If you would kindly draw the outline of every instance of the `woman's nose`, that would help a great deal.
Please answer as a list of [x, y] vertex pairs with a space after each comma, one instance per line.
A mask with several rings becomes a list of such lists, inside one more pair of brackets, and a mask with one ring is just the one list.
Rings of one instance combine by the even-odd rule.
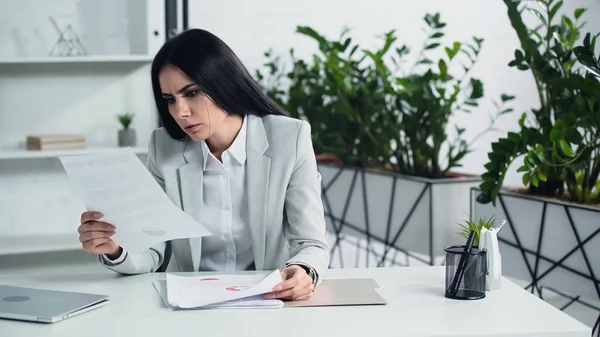
[[178, 117], [184, 119], [190, 116], [190, 110], [188, 106], [185, 102], [181, 102], [177, 104], [176, 109]]

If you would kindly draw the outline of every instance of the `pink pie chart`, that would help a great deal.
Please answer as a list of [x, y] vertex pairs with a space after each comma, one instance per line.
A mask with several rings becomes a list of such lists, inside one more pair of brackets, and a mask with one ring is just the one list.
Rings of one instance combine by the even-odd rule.
[[231, 291], [241, 291], [245, 290], [249, 288], [249, 286], [230, 286], [226, 288], [226, 290]]

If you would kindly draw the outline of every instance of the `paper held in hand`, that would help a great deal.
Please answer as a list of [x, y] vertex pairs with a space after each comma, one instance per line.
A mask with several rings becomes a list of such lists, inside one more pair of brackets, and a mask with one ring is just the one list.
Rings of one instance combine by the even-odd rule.
[[[166, 298], [171, 307], [186, 309], [208, 307], [214, 308], [221, 307], [283, 307], [283, 301], [277, 299], [273, 300], [264, 299], [262, 295], [272, 292], [273, 287], [282, 281], [280, 270], [276, 270], [267, 276], [261, 275], [225, 275], [203, 276], [180, 276], [172, 274], [166, 275]], [[159, 285], [155, 284], [156, 290], [160, 293]]]
[[67, 174], [72, 187], [82, 200], [87, 210], [101, 212], [104, 216], [99, 220], [116, 226], [116, 233], [112, 236], [113, 240], [131, 254], [139, 253], [157, 244], [174, 239], [200, 237], [211, 235], [203, 226], [173, 203], [130, 147], [113, 151], [73, 156], [63, 156], [59, 158]]

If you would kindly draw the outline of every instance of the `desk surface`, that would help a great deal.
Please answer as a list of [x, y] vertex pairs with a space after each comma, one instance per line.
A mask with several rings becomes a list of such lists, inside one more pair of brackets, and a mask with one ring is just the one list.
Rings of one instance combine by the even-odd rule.
[[137, 336], [185, 336], [190, 335], [217, 336], [287, 336], [291, 337], [322, 336], [451, 336], [590, 337], [591, 329], [504, 278], [501, 290], [488, 292], [485, 299], [474, 301], [449, 300], [444, 297], [444, 267], [399, 267], [397, 268], [337, 269], [329, 271], [328, 278], [374, 278], [380, 286], [379, 292], [389, 303], [384, 306], [293, 308], [273, 309], [248, 309], [173, 311], [165, 308], [151, 282], [165, 278], [164, 274], [148, 274], [132, 276], [119, 276], [115, 274], [39, 275], [0, 276], [0, 284], [28, 286], [51, 289], [101, 293], [111, 295], [111, 303], [104, 307], [51, 325], [4, 320], [0, 320], [0, 336], [20, 337], [47, 336], [76, 337]]

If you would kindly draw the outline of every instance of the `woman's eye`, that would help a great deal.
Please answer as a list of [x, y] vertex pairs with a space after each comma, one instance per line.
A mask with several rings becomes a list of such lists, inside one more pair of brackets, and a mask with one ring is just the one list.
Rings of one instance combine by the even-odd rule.
[[186, 93], [186, 97], [193, 97], [197, 94], [197, 90], [191, 90], [193, 91], [189, 91]]
[[165, 99], [167, 103], [168, 104], [172, 104], [176, 101], [172, 98], [165, 98]]

